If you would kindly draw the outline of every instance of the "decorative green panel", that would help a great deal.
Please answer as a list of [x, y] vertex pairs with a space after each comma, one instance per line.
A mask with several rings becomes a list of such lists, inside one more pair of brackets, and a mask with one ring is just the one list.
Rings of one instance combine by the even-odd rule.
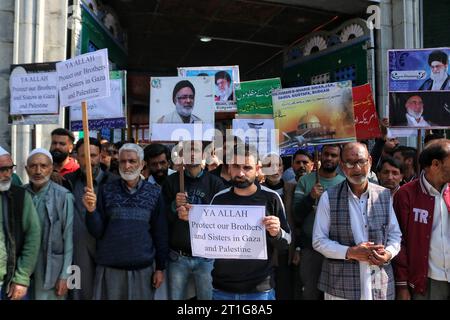
[[102, 24], [85, 8], [84, 4], [82, 4], [82, 20], [81, 43], [81, 54], [94, 51], [98, 49], [108, 48], [108, 59], [116, 65], [114, 69], [126, 69], [127, 61], [127, 54], [126, 49], [121, 46], [106, 30]]
[[368, 57], [366, 48], [368, 44], [367, 38], [362, 38], [361, 41], [348, 45], [344, 43], [307, 57], [300, 58], [298, 62], [290, 62], [289, 65], [284, 67], [282, 78], [283, 88], [290, 87], [306, 86], [314, 84], [352, 80], [353, 86], [357, 86], [362, 85], [368, 82], [368, 70], [367, 61]]

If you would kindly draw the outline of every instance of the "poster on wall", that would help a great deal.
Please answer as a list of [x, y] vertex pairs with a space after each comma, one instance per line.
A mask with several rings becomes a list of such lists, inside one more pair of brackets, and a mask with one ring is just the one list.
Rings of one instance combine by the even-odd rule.
[[[126, 103], [126, 71], [110, 71], [110, 90], [111, 94], [108, 98], [99, 99], [87, 102], [89, 117], [89, 128], [93, 130], [100, 130], [103, 128], [122, 128], [126, 127], [126, 113], [125, 109]], [[71, 131], [82, 131], [82, 122], [81, 103], [71, 106], [70, 115]]]
[[437, 128], [446, 128], [450, 126], [450, 76], [448, 72], [448, 61], [450, 52], [450, 48], [433, 48], [429, 49], [388, 50], [389, 68], [389, 122], [391, 127], [406, 128], [422, 128], [426, 129]]
[[272, 93], [275, 125], [279, 132], [280, 145], [281, 153], [284, 149], [309, 144], [326, 144], [351, 142], [356, 140], [354, 121], [352, 90], [352, 85], [351, 81], [345, 81], [343, 82], [331, 83], [318, 85], [285, 89], [276, 90]]
[[192, 140], [211, 141], [214, 135], [214, 114], [215, 110], [210, 106], [214, 106], [214, 78], [207, 76], [200, 76], [191, 78], [173, 77], [152, 77], [150, 80], [150, 135], [152, 141], [171, 141]]
[[215, 111], [229, 111], [231, 112], [236, 111], [236, 104], [234, 88], [234, 84], [239, 82], [239, 66], [221, 66], [189, 67], [182, 67], [178, 68], [178, 76], [182, 77], [186, 77], [209, 76], [214, 77], [214, 95]]
[[238, 114], [273, 114], [272, 101], [272, 91], [276, 89], [281, 89], [281, 82], [280, 78], [273, 78], [271, 79], [266, 79], [243, 82], [236, 84], [236, 97]]

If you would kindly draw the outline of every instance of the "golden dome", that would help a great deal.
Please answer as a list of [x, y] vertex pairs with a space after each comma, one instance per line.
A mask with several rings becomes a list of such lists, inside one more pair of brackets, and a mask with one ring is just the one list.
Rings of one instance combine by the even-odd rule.
[[320, 121], [318, 117], [313, 114], [308, 114], [307, 112], [307, 114], [303, 116], [300, 118], [298, 127], [302, 129], [315, 128], [320, 127]]

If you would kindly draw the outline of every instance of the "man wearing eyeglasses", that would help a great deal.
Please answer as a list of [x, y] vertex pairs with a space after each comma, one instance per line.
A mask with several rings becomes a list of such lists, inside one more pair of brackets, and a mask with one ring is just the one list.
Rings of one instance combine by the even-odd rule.
[[30, 282], [30, 277], [34, 270], [37, 261], [41, 239], [41, 231], [39, 219], [30, 194], [23, 187], [18, 187], [12, 184], [12, 177], [14, 165], [10, 155], [7, 151], [0, 147], [0, 299], [21, 300], [26, 296]]
[[400, 250], [401, 233], [392, 204], [390, 190], [369, 182], [368, 177], [372, 161], [365, 144], [355, 142], [344, 145], [342, 150], [340, 164], [346, 180], [339, 184], [329, 188], [322, 195], [318, 204], [313, 231], [313, 248], [325, 256], [319, 281], [318, 288], [325, 293], [325, 300], [394, 300], [395, 293], [393, 272], [390, 261]]
[[440, 50], [436, 50], [430, 53], [428, 60], [428, 63], [431, 69], [430, 78], [426, 80], [421, 86], [418, 90], [430, 90], [434, 91], [445, 90], [450, 90], [450, 76], [448, 73], [448, 57], [446, 53]]
[[182, 123], [189, 124], [203, 121], [200, 118], [192, 113], [194, 108], [195, 98], [195, 89], [193, 85], [190, 81], [186, 80], [182, 80], [175, 85], [173, 92], [172, 99], [175, 105], [176, 110], [170, 113], [165, 115], [158, 119], [157, 123]]

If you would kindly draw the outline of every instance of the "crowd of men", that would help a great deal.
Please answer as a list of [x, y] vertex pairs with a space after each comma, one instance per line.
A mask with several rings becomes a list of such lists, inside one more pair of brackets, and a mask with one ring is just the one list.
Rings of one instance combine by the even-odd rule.
[[[179, 153], [174, 153], [165, 145], [153, 143], [144, 148], [132, 142], [115, 143], [89, 138], [90, 163], [86, 163], [83, 137], [76, 142], [71, 131], [61, 128], [53, 131], [50, 150], [39, 148], [30, 151], [25, 168], [30, 182], [24, 186], [15, 172], [11, 155], [0, 146], [0, 299], [73, 300], [159, 299], [238, 300], [319, 300], [450, 299], [450, 225], [448, 221], [450, 204], [450, 140], [438, 136], [428, 137], [420, 154], [412, 147], [400, 146], [396, 138], [379, 138], [370, 153], [367, 144], [360, 142], [324, 145], [317, 160], [305, 150], [298, 150], [292, 157], [291, 167], [284, 170], [282, 158], [273, 153], [261, 159], [250, 145], [239, 148], [239, 139], [223, 146], [224, 162], [213, 154], [204, 157], [204, 144], [199, 141], [183, 142]], [[265, 216], [261, 223], [266, 233], [267, 259], [210, 259], [192, 255], [188, 212], [197, 205], [265, 206]], [[93, 188], [87, 187], [86, 166], [92, 167]], [[172, 153], [184, 160], [184, 165], [173, 160]]]

